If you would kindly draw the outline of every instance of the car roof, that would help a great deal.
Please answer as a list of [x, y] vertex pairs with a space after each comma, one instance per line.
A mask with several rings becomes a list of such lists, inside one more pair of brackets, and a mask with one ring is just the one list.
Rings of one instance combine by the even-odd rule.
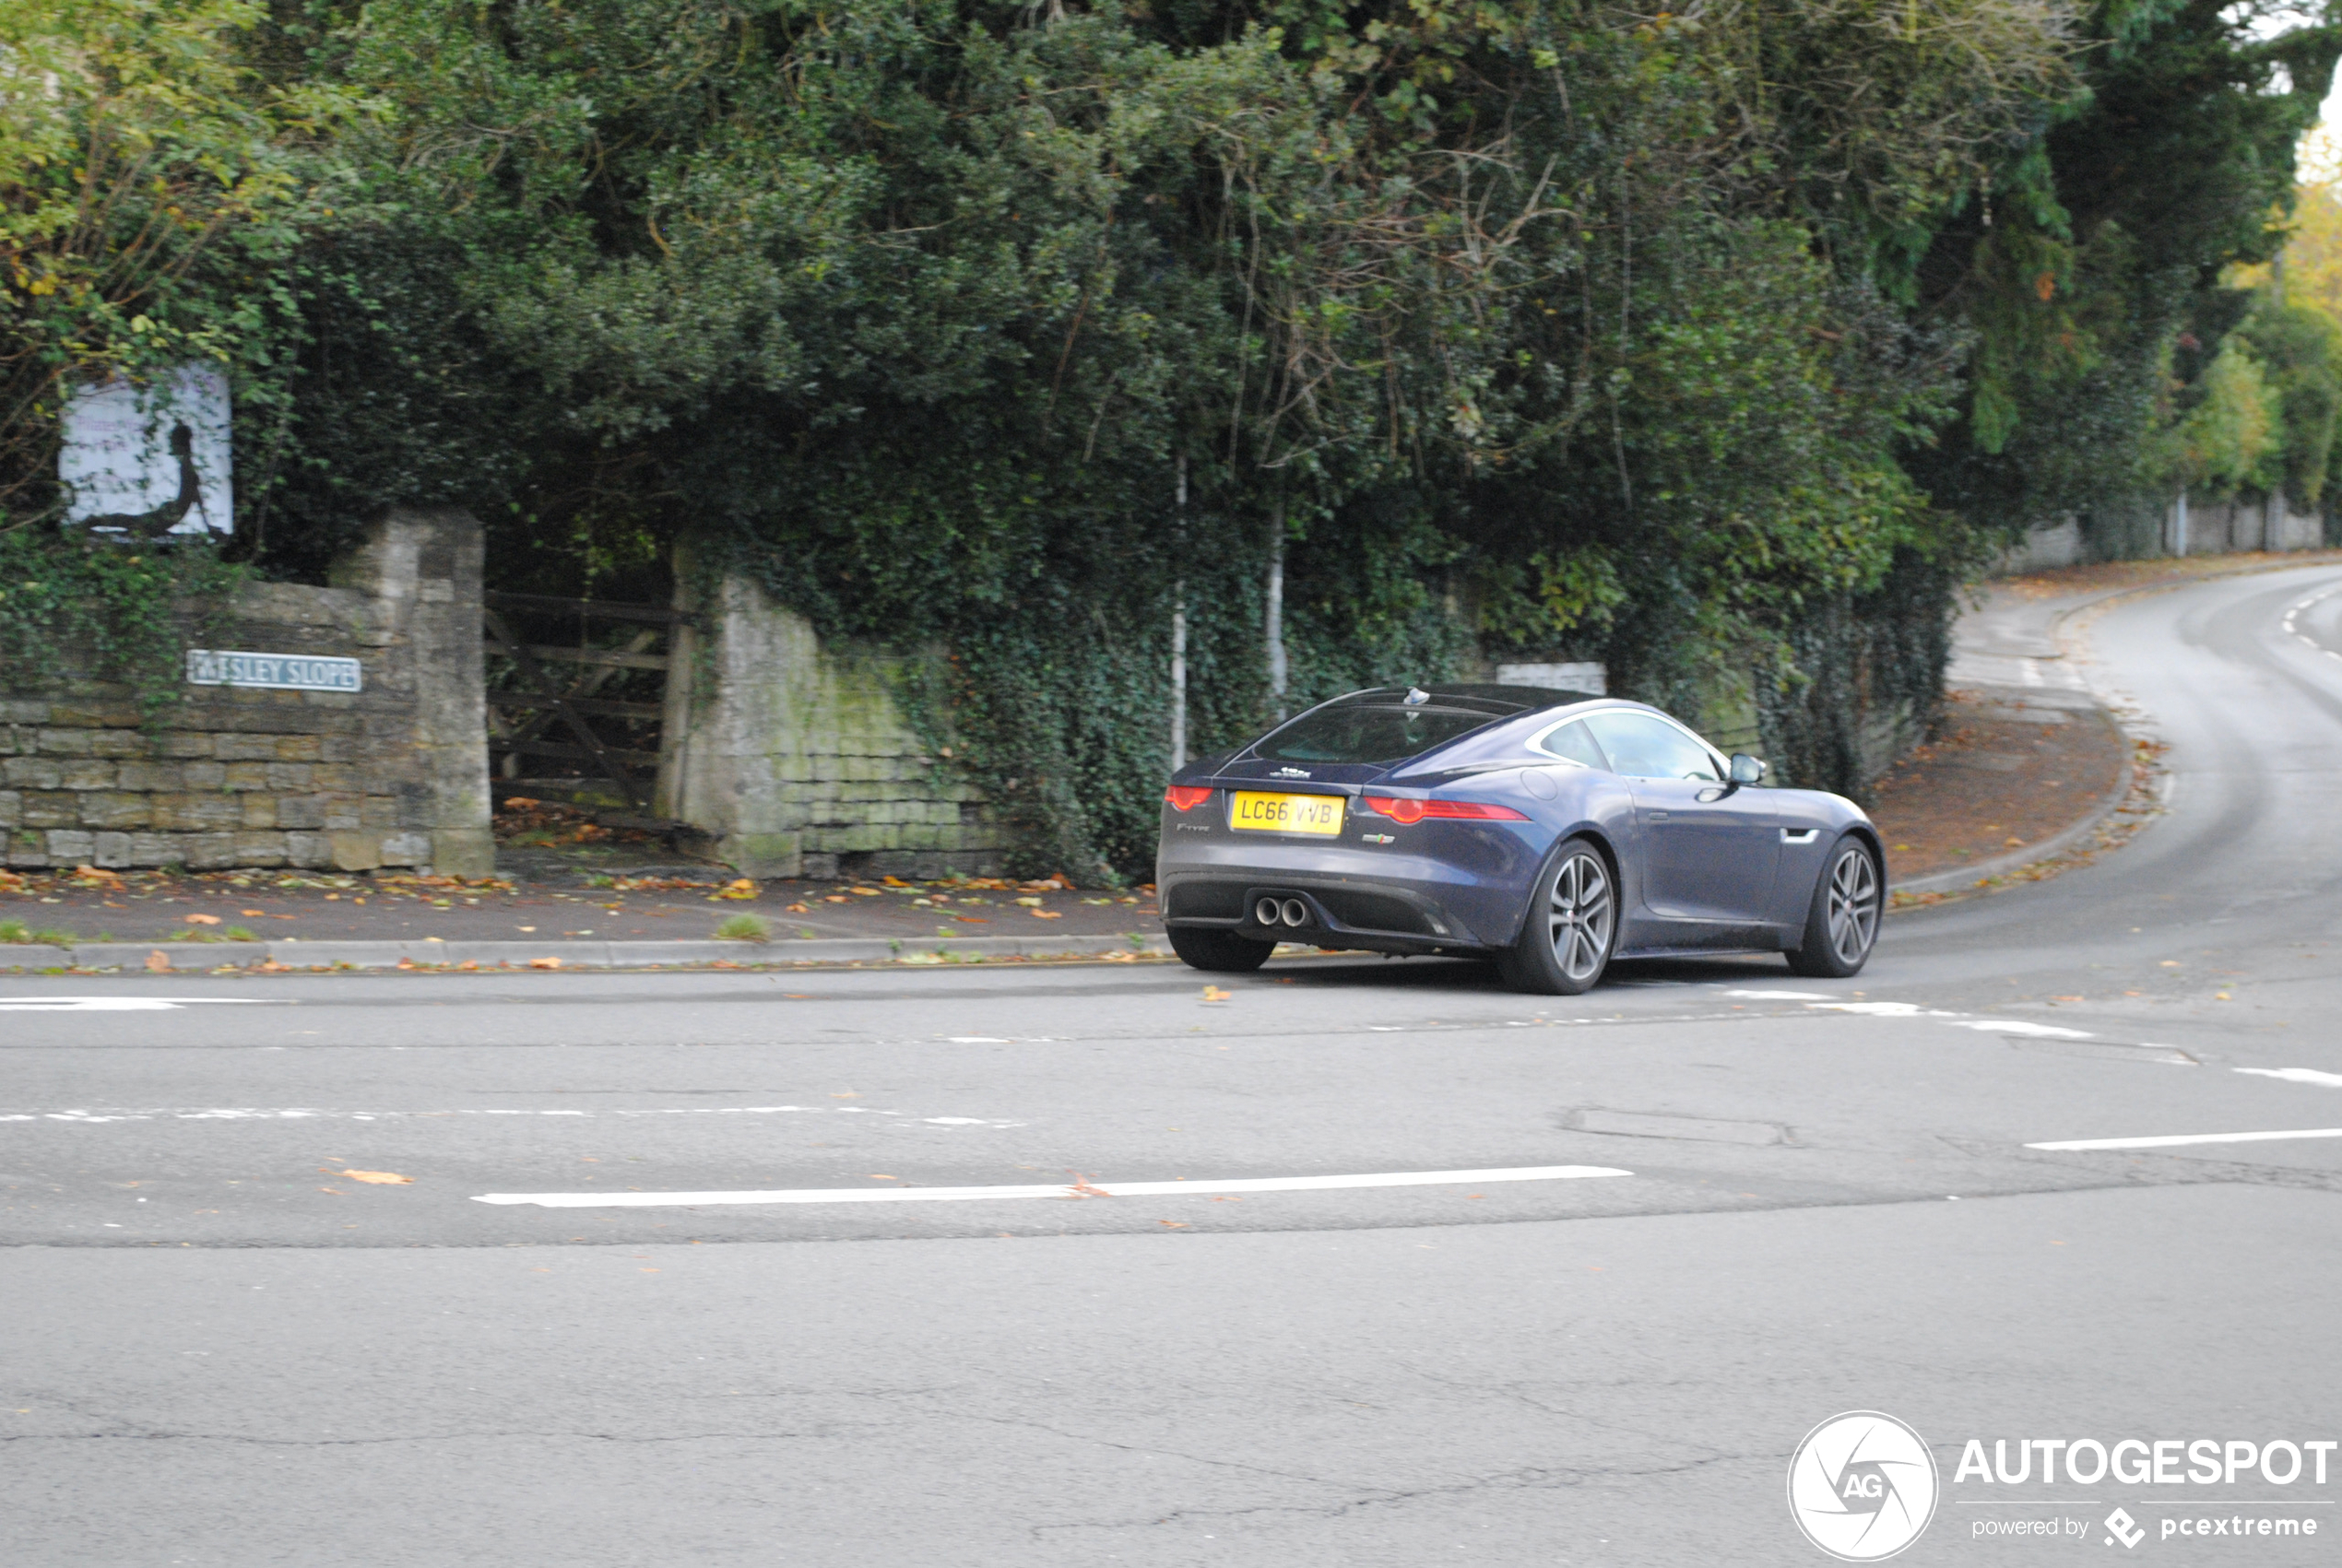
[[[1603, 700], [1600, 694], [1558, 689], [1493, 683], [1443, 683], [1422, 689], [1431, 702], [1444, 708], [1483, 712], [1494, 719], [1558, 706]], [[1415, 688], [1380, 688], [1356, 691], [1332, 701], [1328, 706], [1352, 705], [1401, 706]]]

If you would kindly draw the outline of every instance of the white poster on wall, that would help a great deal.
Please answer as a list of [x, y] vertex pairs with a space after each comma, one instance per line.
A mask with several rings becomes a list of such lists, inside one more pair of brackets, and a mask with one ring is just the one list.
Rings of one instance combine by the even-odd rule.
[[71, 389], [65, 403], [59, 475], [70, 489], [66, 521], [136, 536], [233, 531], [231, 411], [226, 373], [217, 365], [191, 364], [154, 377], [143, 385], [121, 378]]

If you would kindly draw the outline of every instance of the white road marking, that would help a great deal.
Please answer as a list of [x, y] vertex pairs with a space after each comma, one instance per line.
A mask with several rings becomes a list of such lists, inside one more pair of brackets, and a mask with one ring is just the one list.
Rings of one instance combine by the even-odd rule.
[[792, 1114], [858, 1114], [898, 1118], [903, 1125], [974, 1126], [1011, 1128], [1025, 1126], [1024, 1122], [954, 1116], [917, 1117], [907, 1112], [852, 1106], [783, 1105], [750, 1107], [660, 1107], [610, 1110], [473, 1108], [420, 1111], [364, 1111], [299, 1108], [62, 1109], [52, 1111], [0, 1111], [0, 1123], [41, 1121], [77, 1124], [163, 1120], [207, 1121], [381, 1120], [467, 1117], [635, 1117], [670, 1115], [764, 1115]]
[[2029, 1143], [2023, 1147], [2036, 1149], [2060, 1151], [2142, 1149], [2194, 1145], [2342, 1138], [2342, 1127], [2334, 1128], [2072, 1140]]
[[2080, 1039], [2095, 1038], [2092, 1032], [2022, 1020], [1955, 1020], [1950, 1026], [1982, 1032], [2050, 1038]]
[[1958, 1018], [1959, 1014], [1920, 1008], [1917, 1004], [1893, 1001], [1873, 1001], [1841, 1002], [1810, 1002], [1809, 1007], [1821, 1010], [1830, 1010], [1865, 1016], [1885, 1017], [1910, 1017]]
[[2327, 648], [2299, 630], [2297, 620], [2301, 613], [2335, 594], [2342, 591], [2342, 584], [2299, 600], [2288, 612], [2281, 621], [2281, 630], [2312, 649], [2324, 654], [2329, 657], [2342, 659], [2342, 654]]
[[290, 998], [191, 997], [167, 998], [138, 996], [27, 996], [23, 997], [0, 997], [0, 1011], [131, 1011], [171, 1010], [191, 1005], [289, 1005]]
[[473, 1200], [494, 1205], [526, 1205], [561, 1208], [612, 1207], [692, 1207], [724, 1205], [810, 1204], [1011, 1199], [1070, 1199], [1095, 1197], [1143, 1197], [1366, 1188], [1624, 1177], [1633, 1173], [1615, 1167], [1569, 1166], [1165, 1182], [1084, 1182], [1080, 1191], [1066, 1184], [964, 1187], [829, 1188], [747, 1191], [627, 1193], [596, 1192], [477, 1195]]
[[2265, 1077], [2281, 1080], [2328, 1087], [2342, 1088], [2342, 1075], [2308, 1068], [2293, 1067], [2273, 1069], [2241, 1067], [2232, 1070], [2241, 1074]]
[[1723, 992], [1724, 996], [1754, 999], [1768, 999], [1815, 1001], [1827, 1001], [1831, 999], [1828, 995], [1789, 990], [1767, 989], [1733, 989]]

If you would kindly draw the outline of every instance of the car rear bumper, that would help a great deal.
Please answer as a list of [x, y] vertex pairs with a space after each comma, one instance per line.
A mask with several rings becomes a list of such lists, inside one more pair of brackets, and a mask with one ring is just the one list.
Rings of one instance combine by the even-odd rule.
[[[1511, 901], [1467, 873], [1428, 857], [1357, 850], [1348, 846], [1230, 842], [1219, 839], [1168, 847], [1157, 863], [1158, 906], [1167, 926], [1228, 930], [1248, 937], [1399, 953], [1479, 952], [1501, 946], [1510, 939], [1510, 930], [1491, 931], [1490, 905]], [[1281, 907], [1273, 925], [1260, 919], [1263, 900]], [[1285, 918], [1298, 903], [1305, 917], [1298, 925]]]

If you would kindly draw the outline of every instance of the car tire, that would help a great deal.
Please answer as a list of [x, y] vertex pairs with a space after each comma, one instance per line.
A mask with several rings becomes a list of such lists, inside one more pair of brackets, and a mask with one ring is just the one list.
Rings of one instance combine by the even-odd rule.
[[1245, 973], [1258, 970], [1274, 951], [1276, 944], [1247, 937], [1226, 930], [1175, 926], [1168, 929], [1169, 943], [1178, 958], [1192, 968], [1213, 973]]
[[1600, 979], [1616, 945], [1619, 912], [1618, 879], [1608, 859], [1590, 839], [1575, 836], [1559, 846], [1535, 882], [1520, 941], [1499, 957], [1505, 981], [1516, 989], [1535, 994], [1574, 996], [1591, 989]]
[[1832, 847], [1813, 893], [1801, 949], [1786, 955], [1790, 968], [1798, 975], [1816, 978], [1847, 978], [1861, 972], [1875, 945], [1885, 902], [1884, 876], [1875, 850], [1856, 833], [1843, 834]]

